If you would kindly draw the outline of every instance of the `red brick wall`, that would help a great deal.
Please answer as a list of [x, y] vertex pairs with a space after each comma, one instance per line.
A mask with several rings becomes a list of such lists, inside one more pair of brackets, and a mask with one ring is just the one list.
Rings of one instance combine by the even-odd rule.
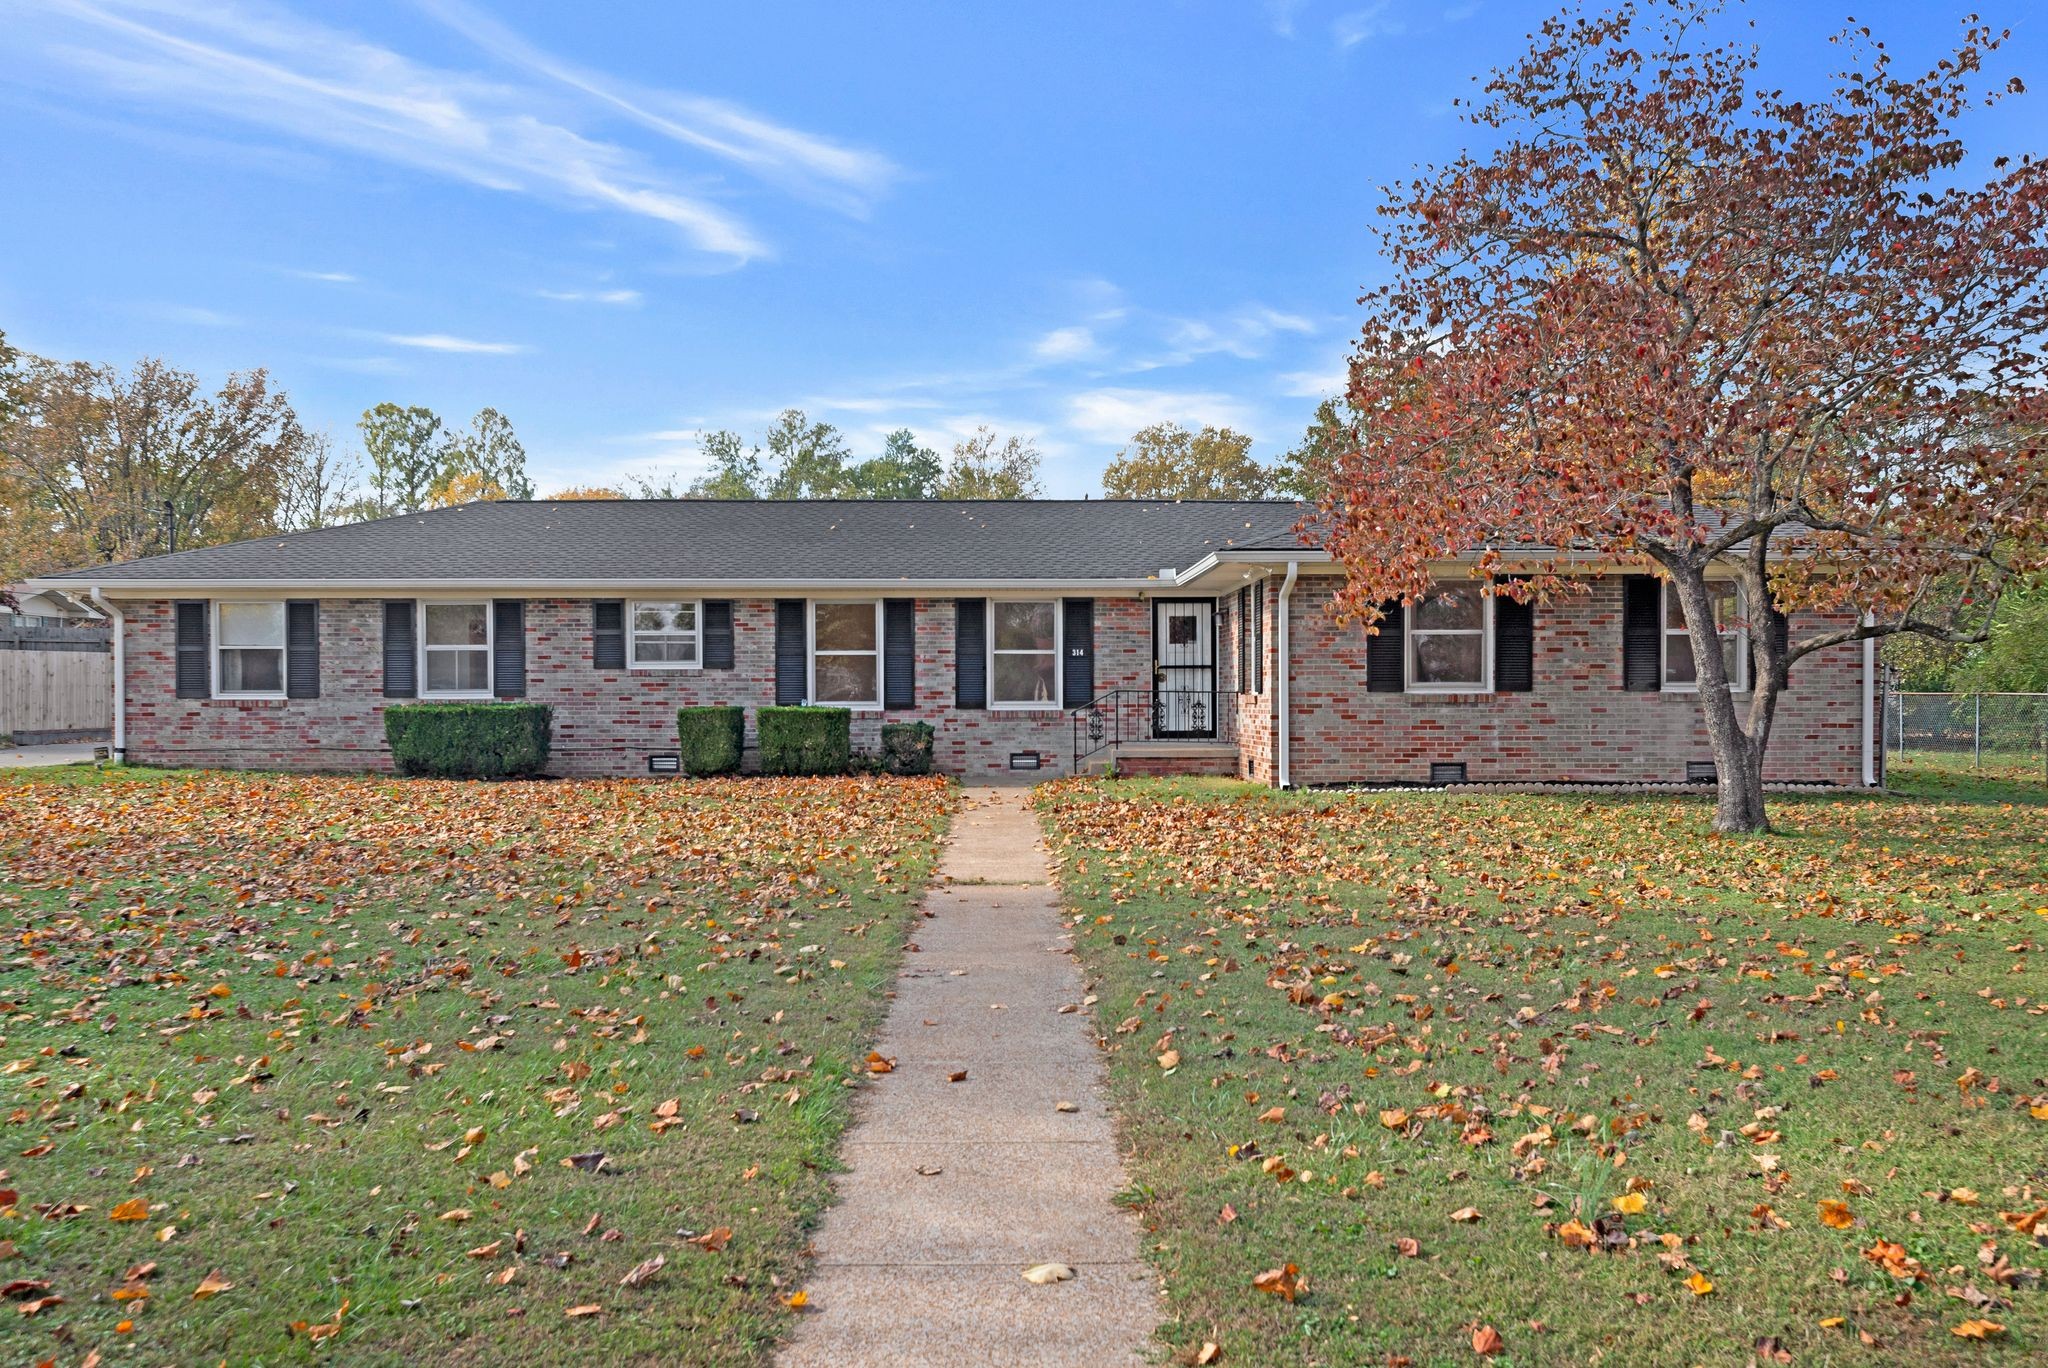
[[[1621, 689], [1621, 577], [1593, 580], [1590, 595], [1536, 606], [1535, 691], [1521, 694], [1367, 693], [1365, 635], [1358, 627], [1340, 627], [1327, 611], [1337, 583], [1333, 576], [1303, 576], [1291, 597], [1293, 733], [1291, 779], [1296, 785], [1426, 780], [1431, 761], [1465, 761], [1471, 781], [1683, 781], [1686, 762], [1712, 760], [1695, 693], [1628, 693]], [[1862, 783], [1862, 646], [1852, 644], [1809, 656], [1793, 669], [1792, 688], [1779, 704], [1767, 759], [1768, 780], [1853, 785]], [[1794, 635], [1816, 624], [1796, 621]]]
[[[138, 763], [210, 767], [345, 770], [388, 769], [382, 719], [381, 600], [322, 600], [320, 606], [322, 697], [288, 701], [179, 700], [174, 693], [174, 637], [169, 602], [127, 603], [128, 757]], [[682, 671], [600, 671], [591, 666], [591, 612], [588, 600], [527, 600], [527, 699], [554, 705], [552, 772], [571, 775], [644, 773], [647, 753], [676, 749], [676, 709], [701, 704], [738, 704], [748, 708], [748, 743], [753, 745], [753, 709], [774, 701], [774, 628], [772, 599], [734, 601], [734, 669]], [[919, 600], [916, 706], [906, 711], [854, 713], [855, 747], [876, 750], [884, 721], [928, 721], [936, 727], [936, 763], [953, 774], [1008, 773], [1012, 753], [1037, 752], [1044, 772], [1065, 773], [1071, 765], [1071, 728], [1064, 711], [959, 710], [954, 707], [954, 599]], [[1143, 685], [1150, 676], [1149, 609], [1138, 599], [1096, 599], [1096, 690]]]

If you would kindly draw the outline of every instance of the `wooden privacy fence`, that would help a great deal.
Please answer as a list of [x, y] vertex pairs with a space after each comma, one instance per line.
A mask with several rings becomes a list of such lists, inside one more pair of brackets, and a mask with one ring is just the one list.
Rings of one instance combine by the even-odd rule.
[[109, 733], [112, 723], [112, 648], [105, 630], [0, 627], [0, 736], [11, 736], [17, 744], [68, 739], [92, 739]]

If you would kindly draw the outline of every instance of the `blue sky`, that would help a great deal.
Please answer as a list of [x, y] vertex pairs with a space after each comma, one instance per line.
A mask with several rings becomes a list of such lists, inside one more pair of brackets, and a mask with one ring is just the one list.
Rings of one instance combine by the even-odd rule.
[[[1295, 441], [1320, 397], [1337, 387], [1361, 288], [1382, 278], [1372, 226], [1381, 186], [1474, 140], [1451, 106], [1480, 72], [1511, 59], [1548, 6], [1497, 0], [1180, 3], [518, 3], [223, 0], [0, 1], [0, 331], [38, 354], [126, 363], [156, 353], [215, 382], [229, 370], [266, 366], [309, 421], [349, 443], [360, 410], [382, 400], [428, 405], [455, 422], [490, 404], [513, 418], [542, 488], [697, 470], [699, 430], [755, 432], [791, 404], [841, 425], [864, 455], [898, 425], [941, 448], [981, 423], [1038, 440], [1054, 495], [1093, 493], [1102, 467], [1134, 429], [1154, 421], [1230, 423], [1269, 458]], [[1746, 8], [1776, 79], [1821, 91], [1841, 10], [1826, 0], [1755, 0]], [[1952, 42], [1964, 5], [1840, 0], [1916, 71]], [[1973, 6], [2016, 31], [1996, 70], [2048, 89], [2048, 44], [2032, 5], [1981, 0]], [[2048, 116], [2035, 95], [1976, 120], [1969, 132], [1985, 153], [2042, 153]]]

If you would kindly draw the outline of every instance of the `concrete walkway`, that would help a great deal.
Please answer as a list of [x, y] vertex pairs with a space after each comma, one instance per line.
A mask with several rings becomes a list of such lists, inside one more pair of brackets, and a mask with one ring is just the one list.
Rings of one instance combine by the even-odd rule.
[[[1137, 1363], [1159, 1316], [1153, 1271], [1139, 1259], [1137, 1223], [1110, 1200], [1123, 1183], [1088, 1009], [1060, 1012], [1082, 1002], [1081, 978], [1069, 953], [1027, 788], [970, 788], [942, 855], [939, 881], [926, 901], [877, 1050], [896, 1061], [894, 1071], [872, 1081], [841, 1155], [848, 1167], [817, 1238], [807, 1308], [779, 1360], [783, 1368], [913, 1368], [917, 1365], [1111, 1365]], [[1020, 1275], [1043, 1263], [1064, 1263], [1077, 1273], [1072, 1281], [1035, 1286]]]
[[88, 762], [93, 759], [94, 743], [62, 743], [17, 747], [0, 748], [0, 768], [36, 767]]

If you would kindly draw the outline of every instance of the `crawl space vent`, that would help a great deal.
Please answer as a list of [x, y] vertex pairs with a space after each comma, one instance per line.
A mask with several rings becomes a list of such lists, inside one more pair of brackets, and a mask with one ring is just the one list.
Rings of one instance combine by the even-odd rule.
[[1012, 753], [1009, 758], [1009, 769], [1014, 770], [1029, 770], [1034, 771], [1041, 768], [1041, 757], [1039, 752], [1030, 752]]
[[647, 756], [647, 769], [650, 774], [676, 774], [680, 772], [680, 764], [679, 755], [675, 753], [658, 753]]
[[1429, 769], [1429, 781], [1431, 785], [1462, 784], [1467, 782], [1467, 766], [1465, 762], [1433, 762]]
[[1711, 761], [1686, 762], [1685, 773], [1686, 782], [1709, 784], [1718, 782], [1717, 766]]

